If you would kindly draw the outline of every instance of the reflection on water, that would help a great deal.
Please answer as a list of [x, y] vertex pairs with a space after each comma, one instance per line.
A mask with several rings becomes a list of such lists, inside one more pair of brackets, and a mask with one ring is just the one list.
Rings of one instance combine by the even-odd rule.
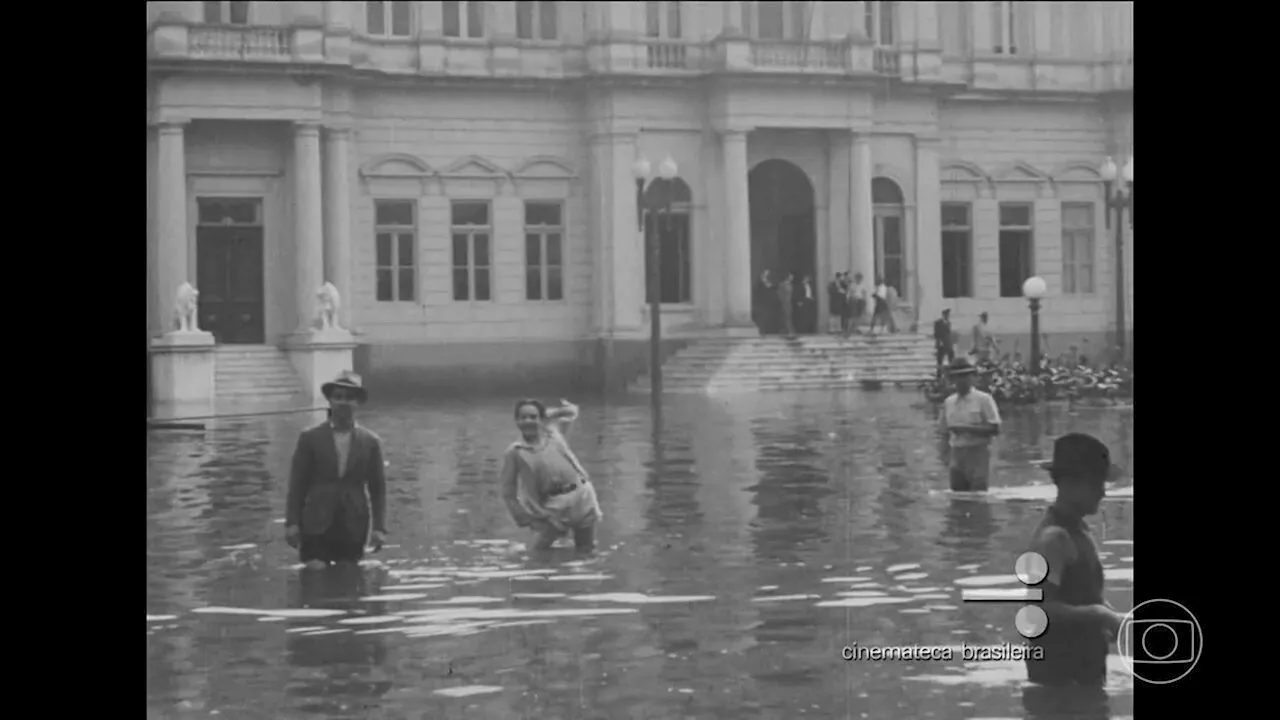
[[[1031, 462], [1049, 457], [1054, 436], [1074, 430], [1098, 434], [1132, 475], [1132, 410], [1015, 409], [1008, 413], [992, 492], [985, 496], [949, 494], [935, 408], [917, 406], [909, 394], [772, 394], [725, 400], [671, 398], [655, 427], [646, 404], [600, 407], [587, 403], [571, 442], [595, 479], [605, 516], [595, 554], [583, 558], [567, 548], [530, 556], [527, 535], [512, 525], [497, 493], [498, 458], [514, 435], [507, 401], [424, 407], [371, 407], [362, 421], [383, 436], [389, 467], [389, 547], [361, 567], [303, 572], [282, 539], [284, 485], [296, 433], [315, 418], [271, 418], [198, 433], [153, 434], [148, 441], [148, 706], [156, 717], [305, 718], [618, 717], [772, 718], [1131, 717], [1133, 684], [1114, 656], [1110, 685], [1102, 698], [1024, 691], [1020, 662], [844, 662], [842, 646], [1018, 644], [1013, 607], [961, 603], [961, 586], [1016, 587], [1012, 569], [1053, 490]], [[1128, 486], [1093, 520], [1113, 606], [1132, 607], [1132, 486]]]

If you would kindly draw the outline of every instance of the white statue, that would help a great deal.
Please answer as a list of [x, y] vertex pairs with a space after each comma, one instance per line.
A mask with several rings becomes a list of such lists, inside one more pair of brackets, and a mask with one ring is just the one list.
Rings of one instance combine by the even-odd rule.
[[188, 282], [184, 282], [177, 290], [174, 311], [174, 318], [177, 332], [184, 333], [196, 333], [200, 332], [197, 321], [199, 291]]
[[340, 329], [339, 320], [339, 312], [341, 305], [341, 297], [337, 288], [331, 282], [327, 282], [317, 291], [319, 330], [323, 331]]

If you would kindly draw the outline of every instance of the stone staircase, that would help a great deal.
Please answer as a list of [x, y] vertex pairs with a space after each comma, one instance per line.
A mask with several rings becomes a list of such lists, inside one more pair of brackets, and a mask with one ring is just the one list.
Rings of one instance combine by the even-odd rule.
[[[900, 333], [892, 335], [838, 337], [829, 335], [805, 336], [790, 340], [779, 337], [749, 338], [708, 338], [695, 341], [669, 358], [663, 365], [664, 391], [678, 393], [723, 393], [802, 389], [860, 387], [867, 383], [913, 384], [935, 376], [934, 346], [931, 337], [919, 334]], [[650, 388], [647, 374], [631, 384], [631, 391], [647, 393]]]
[[287, 356], [279, 348], [269, 345], [221, 345], [216, 348], [215, 365], [215, 385], [218, 401], [238, 404], [281, 403], [288, 401], [301, 401], [304, 388]]

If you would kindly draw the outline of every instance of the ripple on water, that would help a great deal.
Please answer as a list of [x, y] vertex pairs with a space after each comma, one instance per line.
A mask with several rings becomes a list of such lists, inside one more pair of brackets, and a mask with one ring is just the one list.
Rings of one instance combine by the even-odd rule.
[[752, 597], [751, 601], [756, 603], [775, 602], [816, 599], [818, 599], [822, 596], [807, 594], [795, 594], [791, 595], [761, 596]]
[[348, 613], [343, 610], [314, 608], [300, 608], [276, 610], [267, 610], [257, 609], [211, 606], [192, 609], [192, 613], [203, 614], [213, 614], [259, 616], [274, 616], [286, 618], [314, 618], [340, 616]]
[[403, 622], [404, 618], [400, 616], [386, 615], [378, 616], [366, 616], [347, 618], [338, 620], [338, 624], [353, 625], [379, 624], [397, 622]]
[[868, 581], [871, 578], [863, 576], [850, 576], [848, 577], [834, 577], [822, 578], [820, 582], [829, 583], [856, 583]]
[[918, 572], [914, 573], [908, 573], [895, 576], [894, 580], [903, 581], [912, 581], [924, 579], [928, 577], [928, 574], [923, 572]]
[[863, 590], [861, 591], [847, 591], [837, 592], [836, 595], [840, 597], [866, 598], [879, 597], [888, 597], [887, 593], [880, 591], [869, 591]]
[[1128, 581], [1133, 582], [1133, 568], [1104, 568], [1104, 577], [1108, 580]]
[[498, 693], [504, 689], [500, 686], [476, 685], [469, 685], [435, 690], [434, 693], [440, 695], [453, 698], [460, 698], [483, 694]]
[[910, 570], [914, 570], [922, 567], [917, 563], [904, 563], [892, 565], [886, 568], [886, 572], [892, 575]]
[[1016, 575], [981, 575], [961, 578], [957, 578], [954, 582], [956, 585], [966, 587], [984, 587], [1009, 584], [1021, 584]]
[[504, 602], [503, 598], [480, 596], [457, 596], [444, 600], [427, 601], [422, 604], [437, 605], [457, 605], [476, 604], [497, 603]]
[[514, 593], [511, 597], [518, 600], [543, 600], [564, 598], [568, 595], [564, 593]]
[[911, 602], [915, 598], [883, 597], [856, 597], [852, 598], [843, 598], [836, 600], [829, 600], [816, 603], [816, 607], [867, 607], [884, 604], [893, 604]]
[[647, 604], [682, 603], [704, 602], [717, 599], [713, 596], [655, 596], [636, 593], [604, 593], [572, 596], [568, 599], [586, 602], [605, 602]]
[[172, 620], [176, 620], [178, 616], [174, 615], [155, 615], [147, 614], [147, 622], [160, 622]]
[[555, 575], [542, 577], [532, 576], [522, 576], [511, 578], [516, 581], [532, 581], [536, 580], [559, 581], [596, 581], [612, 579], [613, 575], [597, 574], [583, 574]]
[[415, 593], [394, 593], [390, 594], [386, 594], [367, 596], [358, 599], [362, 602], [397, 602], [415, 600], [426, 598], [427, 594]]
[[446, 587], [448, 583], [423, 583], [416, 584], [389, 586], [385, 586], [381, 589], [386, 592], [395, 592], [416, 591], [437, 589]]

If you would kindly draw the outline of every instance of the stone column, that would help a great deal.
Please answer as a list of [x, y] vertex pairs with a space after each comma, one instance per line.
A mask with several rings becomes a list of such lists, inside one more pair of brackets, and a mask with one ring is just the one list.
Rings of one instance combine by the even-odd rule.
[[851, 223], [853, 272], [862, 273], [868, 285], [874, 283], [876, 274], [874, 230], [874, 214], [871, 189], [873, 168], [869, 135], [860, 133], [855, 138], [853, 143], [851, 193]]
[[[1053, 44], [1053, 35], [1055, 31], [1052, 21], [1052, 3], [1040, 2], [1031, 4], [1033, 36], [1032, 40], [1034, 56], [1039, 57], [1049, 57], [1055, 55]], [[1019, 13], [1028, 7], [1024, 4], [1018, 8]]]
[[189, 243], [187, 215], [187, 188], [185, 166], [185, 144], [183, 123], [166, 122], [159, 125], [157, 143], [158, 164], [155, 201], [156, 235], [157, 246], [154, 287], [157, 317], [153, 319], [154, 326], [163, 334], [174, 330], [173, 315], [177, 290], [184, 282], [194, 282], [190, 272]]
[[299, 123], [295, 125], [294, 150], [294, 207], [295, 211], [294, 230], [295, 291], [298, 333], [310, 333], [317, 306], [315, 296], [323, 282], [324, 269], [323, 250], [323, 224], [320, 133], [318, 124]]
[[993, 54], [994, 46], [997, 42], [1002, 42], [1000, 38], [993, 37], [992, 29], [993, 15], [1003, 10], [995, 10], [990, 2], [976, 2], [969, 6], [971, 22], [970, 28], [972, 41], [971, 52], [976, 57], [988, 57]]
[[602, 133], [592, 137], [590, 146], [591, 170], [595, 190], [592, 194], [592, 235], [597, 238], [593, 292], [594, 323], [596, 331], [606, 336], [617, 331], [639, 331], [641, 327], [641, 307], [644, 302], [644, 257], [641, 233], [637, 228], [637, 215], [634, 180], [631, 169], [636, 156], [635, 135], [628, 133]]
[[918, 288], [916, 302], [919, 321], [923, 325], [937, 317], [943, 305], [942, 294], [942, 266], [940, 204], [940, 178], [936, 138], [917, 137], [915, 143], [916, 157], [915, 169], [916, 189], [916, 234], [915, 272]]
[[324, 270], [325, 279], [337, 288], [341, 297], [340, 324], [343, 328], [351, 328], [350, 306], [353, 300], [353, 290], [351, 280], [351, 200], [349, 163], [350, 141], [350, 131], [346, 128], [331, 128], [327, 130], [325, 154], [325, 225]]
[[[850, 208], [851, 192], [850, 185], [852, 144], [852, 135], [846, 131], [830, 131], [830, 138], [828, 190], [829, 195], [828, 230], [830, 241], [830, 264], [833, 272], [844, 272], [852, 268], [851, 247]], [[821, 278], [824, 289], [832, 278]]]
[[725, 301], [727, 325], [737, 327], [747, 327], [752, 324], [751, 309], [752, 279], [751, 274], [751, 250], [747, 155], [747, 133], [743, 131], [727, 131], [722, 134], [724, 169], [723, 179], [725, 187], [726, 204], [725, 285], [727, 293]]

